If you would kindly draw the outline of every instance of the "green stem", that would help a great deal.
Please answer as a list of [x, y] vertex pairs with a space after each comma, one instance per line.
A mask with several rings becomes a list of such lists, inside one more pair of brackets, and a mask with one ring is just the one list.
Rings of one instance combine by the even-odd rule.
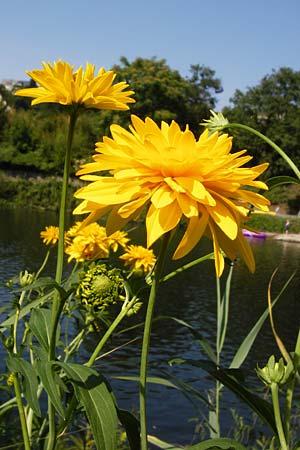
[[21, 425], [24, 447], [25, 450], [30, 450], [30, 443], [28, 431], [26, 421], [25, 413], [21, 395], [19, 382], [17, 373], [13, 373], [13, 379], [14, 387], [19, 414]]
[[170, 237], [170, 233], [166, 233], [163, 239], [155, 270], [150, 292], [149, 296], [144, 329], [140, 367], [140, 392], [139, 396], [140, 400], [140, 416], [141, 438], [141, 450], [148, 450], [147, 416], [146, 403], [147, 368], [148, 364], [148, 358], [150, 343], [151, 327], [156, 296], [160, 278], [162, 271]]
[[189, 269], [202, 262], [208, 260], [213, 260], [214, 258], [214, 254], [213, 252], [190, 262], [178, 268], [174, 271], [166, 275], [162, 278], [161, 277], [160, 283], [165, 282], [182, 272]]
[[50, 251], [48, 250], [45, 257], [43, 262], [41, 266], [37, 272], [35, 276], [35, 279], [38, 279], [39, 276], [44, 269], [48, 261], [50, 253]]
[[230, 128], [237, 128], [242, 129], [251, 133], [255, 135], [260, 138], [272, 147], [289, 165], [299, 180], [300, 180], [300, 172], [296, 165], [282, 149], [270, 139], [263, 134], [253, 128], [246, 125], [241, 124], [237, 123], [229, 123], [225, 125], [224, 124], [223, 129]]
[[281, 448], [281, 450], [289, 450], [287, 444], [282, 424], [278, 394], [278, 384], [272, 381], [271, 385], [271, 389], [273, 405], [275, 421]]
[[123, 307], [120, 312], [116, 318], [107, 330], [100, 341], [99, 342], [91, 356], [86, 364], [87, 367], [92, 367], [100, 352], [107, 341], [111, 335], [120, 323], [137, 300], [135, 296], [131, 301], [123, 305]]
[[300, 355], [300, 330], [299, 328], [293, 359], [295, 374], [292, 379], [288, 384], [287, 388], [285, 405], [284, 422], [283, 426], [285, 434], [287, 441], [287, 445], [289, 442], [290, 426], [291, 410], [296, 378], [297, 378], [297, 371], [299, 367]]
[[[78, 111], [75, 109], [70, 112], [70, 118], [68, 135], [63, 177], [63, 181], [59, 214], [59, 234], [58, 247], [56, 271], [56, 281], [60, 286], [62, 279], [64, 256], [64, 238], [66, 217], [67, 199], [69, 178], [72, 146], [75, 127], [78, 116]], [[58, 291], [54, 295], [54, 299], [52, 307], [52, 326], [51, 339], [49, 353], [49, 358], [50, 360], [55, 358], [55, 350], [56, 332], [58, 321], [58, 317], [61, 311], [60, 305], [61, 301]]]
[[16, 354], [17, 354], [17, 333], [18, 321], [19, 319], [21, 306], [25, 296], [25, 291], [22, 291], [17, 307], [13, 328], [13, 353]]
[[[57, 260], [56, 271], [56, 281], [60, 286], [62, 281], [64, 255], [64, 239], [68, 191], [71, 158], [72, 146], [76, 122], [78, 117], [78, 110], [75, 106], [70, 113], [68, 134], [63, 176], [63, 180], [59, 216], [59, 234]], [[50, 342], [49, 349], [49, 360], [54, 360], [56, 351], [56, 336], [59, 319], [63, 306], [63, 301], [58, 292], [55, 292], [52, 307], [52, 321]], [[55, 409], [49, 397], [48, 399], [49, 431], [46, 450], [52, 450], [55, 448], [56, 440]]]

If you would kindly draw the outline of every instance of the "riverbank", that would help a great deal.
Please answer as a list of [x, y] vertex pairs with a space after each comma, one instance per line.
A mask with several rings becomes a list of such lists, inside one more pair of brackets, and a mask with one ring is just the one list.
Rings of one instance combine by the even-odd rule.
[[300, 245], [300, 234], [290, 233], [286, 234], [275, 234], [271, 236], [274, 240], [276, 240], [288, 242], [292, 242], [299, 243]]

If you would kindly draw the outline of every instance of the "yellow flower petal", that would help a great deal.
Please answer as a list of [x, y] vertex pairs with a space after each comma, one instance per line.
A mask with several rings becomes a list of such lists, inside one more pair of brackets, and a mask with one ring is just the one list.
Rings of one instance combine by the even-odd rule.
[[208, 222], [208, 217], [209, 217], [207, 213], [203, 213], [201, 217], [191, 217], [189, 221], [187, 229], [174, 254], [172, 259], [180, 259], [186, 255], [194, 248], [201, 238], [207, 226]]
[[174, 202], [166, 207], [157, 209], [152, 204], [150, 207], [146, 218], [147, 236], [147, 247], [151, 247], [152, 244], [164, 234], [171, 230], [177, 226], [180, 220], [182, 214], [180, 209], [177, 204], [177, 202]]
[[214, 221], [227, 236], [232, 240], [236, 238], [238, 231], [238, 226], [236, 220], [234, 216], [231, 212], [221, 201], [217, 201], [216, 208], [206, 207], [211, 217]]

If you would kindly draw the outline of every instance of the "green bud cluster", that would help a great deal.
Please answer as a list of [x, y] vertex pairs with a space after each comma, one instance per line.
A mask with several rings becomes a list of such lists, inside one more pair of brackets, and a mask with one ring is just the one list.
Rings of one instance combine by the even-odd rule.
[[19, 276], [19, 280], [21, 287], [25, 287], [31, 284], [34, 280], [34, 274], [29, 273], [26, 269], [24, 272], [20, 272]]
[[87, 271], [82, 273], [76, 293], [76, 295], [84, 305], [92, 307], [94, 311], [101, 311], [123, 299], [125, 293], [123, 279], [119, 270], [115, 268], [111, 269], [104, 264], [99, 264], [97, 265], [91, 265]]
[[273, 383], [280, 385], [285, 384], [289, 379], [293, 371], [293, 365], [291, 361], [286, 366], [282, 358], [276, 363], [274, 355], [269, 358], [267, 365], [265, 367], [261, 368], [258, 367], [256, 371], [258, 376], [263, 382], [265, 384], [269, 386]]

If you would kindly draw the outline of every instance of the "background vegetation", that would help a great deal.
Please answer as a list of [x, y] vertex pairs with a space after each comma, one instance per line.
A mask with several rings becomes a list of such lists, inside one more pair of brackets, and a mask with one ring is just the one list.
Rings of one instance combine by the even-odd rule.
[[[129, 112], [107, 111], [85, 114], [80, 118], [75, 138], [72, 167], [74, 175], [80, 164], [90, 160], [96, 142], [109, 133], [109, 125], [114, 122], [126, 127], [130, 120], [130, 114], [135, 114], [142, 118], [150, 116], [158, 122], [176, 120], [182, 128], [188, 124], [197, 137], [202, 130], [200, 123], [210, 115], [210, 109], [217, 110], [217, 95], [223, 91], [221, 81], [213, 70], [205, 66], [197, 64], [190, 66], [190, 76], [184, 77], [177, 71], [170, 68], [165, 60], [138, 58], [130, 62], [123, 56], [119, 63], [112, 68], [118, 73], [118, 81], [126, 80], [135, 92], [136, 103], [132, 105]], [[47, 203], [53, 209], [57, 203], [57, 185], [63, 169], [67, 122], [67, 118], [58, 105], [48, 104], [30, 107], [30, 99], [13, 96], [14, 90], [20, 87], [20, 83], [11, 90], [0, 84], [0, 169], [2, 169], [0, 192], [1, 204], [18, 206], [23, 203], [34, 206], [39, 204], [42, 197], [47, 199]], [[239, 122], [252, 126], [274, 140], [299, 166], [300, 162], [299, 144], [300, 140], [300, 72], [286, 67], [282, 67], [263, 78], [257, 86], [247, 89], [245, 93], [237, 90], [231, 100], [231, 106], [224, 107], [223, 114], [232, 122]], [[259, 139], [241, 131], [234, 131], [234, 145], [236, 149], [248, 148], [257, 164], [266, 161], [270, 162], [270, 169], [266, 172], [267, 177], [284, 174], [289, 175], [289, 169], [281, 158]], [[282, 213], [297, 214], [300, 208], [300, 189], [287, 187], [270, 194], [273, 204], [280, 204]]]

